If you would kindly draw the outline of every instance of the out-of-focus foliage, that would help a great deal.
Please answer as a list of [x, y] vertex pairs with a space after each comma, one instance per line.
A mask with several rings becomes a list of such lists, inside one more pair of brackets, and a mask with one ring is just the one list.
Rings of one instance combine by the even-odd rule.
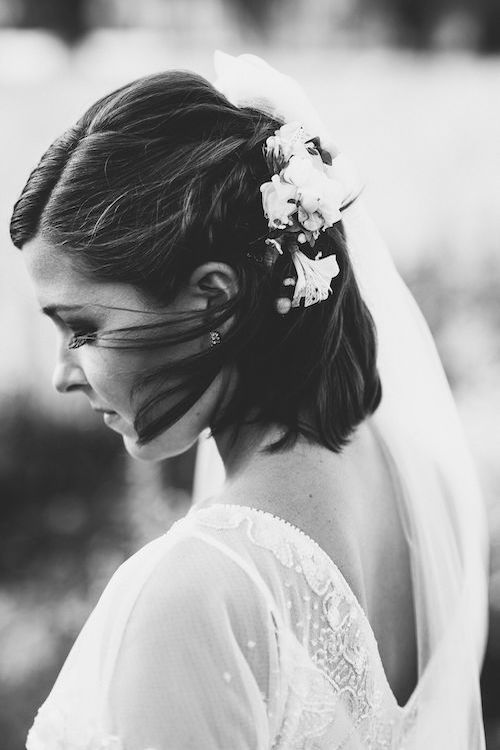
[[297, 37], [302, 43], [315, 22], [321, 29], [317, 36], [327, 42], [329, 35], [335, 36], [339, 26], [348, 28], [350, 33], [365, 38], [380, 35], [387, 41], [416, 49], [429, 49], [435, 46], [467, 46], [488, 53], [500, 51], [500, 3], [496, 0], [350, 0], [262, 0], [143, 0], [140, 4], [130, 0], [116, 0], [112, 3], [102, 0], [0, 0], [0, 19], [4, 24], [23, 27], [52, 29], [70, 43], [77, 41], [91, 28], [103, 25], [142, 25], [167, 28], [174, 33], [183, 31], [185, 26], [205, 26], [210, 16], [219, 17], [222, 10], [244, 28], [249, 26], [262, 37], [271, 38], [284, 25], [289, 29], [294, 26]]
[[[269, 32], [275, 8], [279, 10], [282, 5], [282, 0], [226, 0], [226, 4], [234, 10], [239, 18], [244, 23], [248, 22], [256, 27], [262, 32]], [[292, 0], [291, 4], [293, 9], [294, 4]]]
[[73, 641], [112, 572], [130, 554], [129, 533], [123, 508], [125, 489], [123, 450], [120, 442], [105, 430], [62, 420], [41, 411], [28, 396], [0, 402], [0, 496], [2, 505], [0, 563], [0, 693], [0, 730], [2, 749], [13, 750], [23, 747], [27, 729], [37, 708], [47, 692]]
[[[11, 6], [10, 15], [11, 21], [20, 28], [44, 28], [53, 30], [70, 43], [78, 40], [85, 34], [89, 27], [89, 0], [11, 0], [7, 1], [2, 4]], [[4, 9], [4, 16], [10, 17]]]
[[481, 375], [472, 365], [480, 360], [474, 356], [474, 348], [500, 363], [500, 307], [498, 299], [500, 287], [500, 255], [485, 259], [478, 259], [475, 279], [467, 278], [450, 264], [450, 257], [438, 253], [432, 258], [428, 257], [407, 274], [406, 280], [419, 304], [430, 326], [452, 390], [459, 396], [461, 390], [466, 389], [477, 382]]
[[432, 46], [441, 33], [460, 35], [465, 42], [467, 39], [484, 52], [500, 51], [500, 4], [495, 0], [358, 0], [360, 13], [365, 12], [379, 14], [395, 30], [395, 38], [400, 44], [418, 49], [426, 49]]
[[116, 527], [113, 515], [114, 502], [123, 487], [123, 448], [112, 433], [83, 425], [79, 426], [44, 413], [27, 397], [10, 400], [2, 405], [0, 423], [0, 495], [2, 502], [0, 564], [0, 582], [19, 583], [24, 579], [61, 565], [69, 576], [71, 566], [76, 564], [107, 526], [119, 540], [124, 530]]
[[497, 0], [470, 0], [477, 12], [480, 20], [480, 48], [483, 52], [492, 53], [496, 53], [500, 51], [500, 2]]

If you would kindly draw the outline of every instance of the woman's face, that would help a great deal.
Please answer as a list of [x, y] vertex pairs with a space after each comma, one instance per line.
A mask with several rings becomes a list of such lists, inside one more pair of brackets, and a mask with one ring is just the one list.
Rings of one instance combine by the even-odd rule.
[[133, 426], [139, 398], [145, 400], [144, 392], [132, 397], [132, 387], [139, 376], [158, 366], [168, 364], [169, 358], [183, 356], [207, 348], [208, 342], [203, 338], [165, 349], [127, 349], [100, 347], [90, 342], [73, 349], [67, 348], [75, 335], [99, 333], [107, 330], [166, 321], [169, 315], [181, 309], [203, 309], [206, 305], [206, 299], [189, 291], [180, 294], [174, 303], [166, 308], [160, 308], [148, 303], [141, 292], [129, 284], [90, 280], [75, 268], [71, 260], [71, 253], [60, 251], [38, 235], [23, 246], [23, 257], [41, 308], [53, 321], [59, 333], [59, 344], [53, 379], [54, 386], [60, 393], [81, 392], [86, 396], [92, 409], [103, 414], [104, 421], [113, 430], [121, 434], [128, 452], [134, 457], [146, 460], [158, 460], [180, 454], [189, 448], [208, 425], [221, 385], [219, 376], [189, 411], [174, 425], [144, 446], [137, 445], [137, 435]]

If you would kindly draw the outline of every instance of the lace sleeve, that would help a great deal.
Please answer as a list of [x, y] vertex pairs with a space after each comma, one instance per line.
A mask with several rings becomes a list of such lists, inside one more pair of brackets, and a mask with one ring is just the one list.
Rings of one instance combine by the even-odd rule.
[[157, 567], [141, 592], [126, 627], [111, 680], [109, 698], [114, 731], [128, 750], [185, 750], [189, 749], [220, 750], [227, 748], [262, 750], [271, 747], [275, 724], [278, 720], [275, 702], [279, 693], [279, 647], [269, 604], [246, 572], [220, 551], [198, 539], [186, 538], [174, 546]]

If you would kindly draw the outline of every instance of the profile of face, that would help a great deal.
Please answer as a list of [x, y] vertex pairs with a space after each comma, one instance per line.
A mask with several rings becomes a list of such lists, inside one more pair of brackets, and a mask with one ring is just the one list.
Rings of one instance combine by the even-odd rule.
[[[145, 445], [139, 445], [133, 421], [139, 406], [132, 388], [139, 376], [158, 366], [168, 364], [169, 357], [183, 357], [210, 346], [206, 336], [166, 349], [162, 347], [156, 349], [107, 347], [93, 345], [92, 337], [109, 330], [161, 322], [165, 323], [166, 317], [182, 310], [204, 310], [219, 293], [228, 297], [235, 293], [237, 281], [233, 269], [225, 263], [209, 262], [197, 268], [172, 304], [161, 308], [131, 284], [95, 280], [77, 269], [69, 252], [60, 250], [38, 234], [23, 246], [23, 258], [42, 311], [51, 318], [59, 334], [58, 352], [53, 377], [53, 385], [61, 394], [79, 392], [86, 396], [92, 409], [102, 413], [107, 426], [122, 435], [126, 449], [133, 457], [144, 460], [160, 460], [183, 453], [193, 445], [202, 431], [208, 426], [222, 386], [222, 372], [218, 375], [199, 400], [173, 425]], [[76, 337], [89, 334], [89, 341], [76, 348], [70, 346]]]

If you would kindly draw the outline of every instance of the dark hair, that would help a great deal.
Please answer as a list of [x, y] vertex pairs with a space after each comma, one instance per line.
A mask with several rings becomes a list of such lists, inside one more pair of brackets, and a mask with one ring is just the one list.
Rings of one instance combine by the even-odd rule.
[[[185, 71], [169, 71], [139, 79], [100, 99], [47, 150], [29, 178], [13, 210], [10, 236], [18, 248], [38, 233], [71, 255], [80, 271], [94, 279], [130, 283], [163, 306], [170, 304], [196, 267], [208, 260], [226, 262], [236, 270], [239, 291], [229, 302], [209, 308], [209, 313], [185, 315], [180, 326], [142, 326], [143, 337], [127, 338], [125, 329], [118, 331], [112, 345], [161, 346], [197, 338], [234, 315], [234, 322], [219, 345], [149, 373], [137, 383], [137, 388], [152, 387], [154, 395], [141, 406], [135, 420], [140, 441], [145, 444], [184, 415], [227, 364], [235, 367], [239, 381], [231, 397], [216, 407], [211, 422], [212, 433], [249, 421], [263, 424], [276, 423], [286, 428], [286, 435], [269, 447], [270, 452], [287, 447], [302, 434], [338, 453], [346, 445], [356, 426], [377, 409], [381, 399], [381, 385], [376, 365], [377, 343], [374, 322], [360, 294], [347, 249], [342, 222], [336, 222], [327, 242], [333, 243], [341, 273], [332, 282], [333, 293], [327, 300], [280, 315], [274, 309], [276, 290], [292, 265], [283, 256], [271, 267], [261, 261], [268, 229], [258, 187], [270, 178], [262, 150], [264, 141], [283, 123], [251, 107], [236, 108], [204, 78]], [[171, 393], [180, 394], [176, 404], [158, 415], [158, 408]]]

